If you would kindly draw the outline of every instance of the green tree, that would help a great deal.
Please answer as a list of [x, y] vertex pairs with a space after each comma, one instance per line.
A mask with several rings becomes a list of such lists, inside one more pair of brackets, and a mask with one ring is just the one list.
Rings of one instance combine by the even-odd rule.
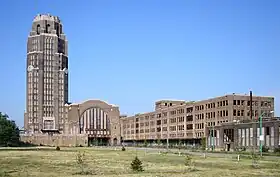
[[140, 159], [138, 159], [137, 155], [132, 162], [131, 165], [131, 169], [136, 172], [140, 172], [144, 171], [142, 165], [142, 163]]
[[204, 136], [201, 140], [201, 146], [202, 150], [205, 150], [206, 148], [206, 138]]
[[0, 146], [18, 146], [19, 144], [19, 130], [14, 121], [10, 120], [7, 114], [2, 114], [0, 111]]
[[148, 143], [146, 139], [144, 141], [144, 147], [147, 147]]

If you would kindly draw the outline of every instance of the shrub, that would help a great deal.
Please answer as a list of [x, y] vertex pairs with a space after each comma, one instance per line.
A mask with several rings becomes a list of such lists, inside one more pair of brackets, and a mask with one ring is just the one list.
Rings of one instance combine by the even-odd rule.
[[197, 171], [196, 167], [195, 169], [194, 161], [193, 161], [191, 156], [190, 155], [186, 155], [185, 158], [184, 164], [187, 168], [188, 172]]
[[260, 156], [254, 152], [253, 151], [251, 155], [252, 161], [252, 166], [253, 168], [257, 168], [258, 167], [258, 163], [260, 159]]
[[274, 149], [274, 153], [280, 153], [280, 148], [279, 147]]
[[85, 155], [83, 151], [83, 153], [79, 152], [78, 153], [76, 156], [76, 161], [78, 165], [79, 165], [81, 169], [81, 173], [83, 174], [84, 173], [85, 161], [84, 162]]
[[148, 145], [148, 143], [146, 139], [144, 141], [144, 147], [147, 147]]
[[187, 167], [191, 165], [192, 165], [192, 159], [190, 155], [186, 155], [185, 157], [185, 161], [184, 162], [185, 166], [187, 166]]
[[139, 160], [137, 156], [136, 156], [132, 162], [131, 165], [131, 169], [136, 172], [140, 172], [144, 171], [142, 166], [142, 162]]
[[204, 150], [206, 149], [206, 138], [204, 136], [201, 140], [201, 149]]
[[262, 146], [262, 152], [268, 152], [269, 150], [270, 149], [266, 146]]
[[125, 151], [126, 150], [124, 146], [122, 146], [122, 151]]
[[59, 151], [60, 149], [59, 145], [58, 147], [57, 145], [56, 150]]

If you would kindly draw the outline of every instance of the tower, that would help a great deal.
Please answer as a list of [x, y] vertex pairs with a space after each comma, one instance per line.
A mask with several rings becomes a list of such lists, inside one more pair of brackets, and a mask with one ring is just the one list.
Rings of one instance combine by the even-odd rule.
[[28, 37], [27, 47], [26, 82], [26, 111], [24, 117], [24, 128], [27, 133], [41, 133], [47, 131], [63, 131], [65, 118], [64, 110], [64, 106], [68, 101], [68, 42], [64, 33], [63, 32], [63, 27], [59, 17], [54, 16], [47, 14], [49, 15], [38, 15], [34, 18], [31, 31]]

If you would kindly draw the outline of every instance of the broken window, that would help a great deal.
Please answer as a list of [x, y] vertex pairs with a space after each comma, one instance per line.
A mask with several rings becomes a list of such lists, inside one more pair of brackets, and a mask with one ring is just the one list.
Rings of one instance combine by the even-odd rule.
[[236, 109], [234, 109], [233, 112], [233, 116], [236, 116]]

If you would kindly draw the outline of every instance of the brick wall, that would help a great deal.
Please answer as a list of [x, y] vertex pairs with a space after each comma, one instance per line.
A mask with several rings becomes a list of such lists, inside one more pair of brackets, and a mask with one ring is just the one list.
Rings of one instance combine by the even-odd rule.
[[21, 141], [26, 142], [33, 143], [31, 144], [39, 145], [41, 144], [47, 146], [80, 146], [80, 145], [84, 146], [88, 146], [88, 136], [86, 135], [81, 134], [73, 135], [66, 135], [56, 134], [52, 135], [44, 134], [37, 134], [33, 135], [21, 135], [20, 137]]

